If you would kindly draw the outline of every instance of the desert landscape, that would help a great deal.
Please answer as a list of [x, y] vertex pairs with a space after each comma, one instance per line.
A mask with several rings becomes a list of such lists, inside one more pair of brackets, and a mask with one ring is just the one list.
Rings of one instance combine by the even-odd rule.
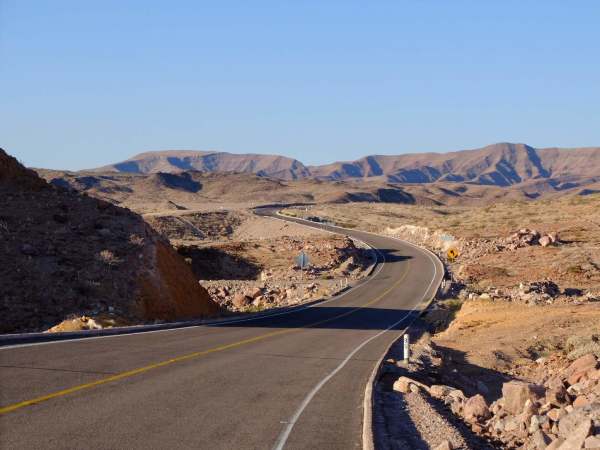
[[557, 1], [205, 2], [0, 1], [0, 137], [0, 450], [149, 450], [600, 450], [600, 108], [600, 1]]
[[[77, 172], [25, 168], [3, 151], [0, 155], [2, 261], [2, 297], [2, 333], [97, 330], [181, 320], [236, 317], [333, 298], [370, 276], [376, 261], [375, 250], [360, 240], [348, 237], [341, 228], [337, 234], [255, 214], [255, 207], [274, 204], [283, 216], [406, 240], [433, 251], [445, 264], [445, 280], [434, 302], [410, 332], [416, 342], [410, 364], [404, 364], [399, 344], [391, 348], [380, 370], [381, 380], [377, 393], [388, 439], [393, 448], [412, 448], [397, 420], [403, 414], [415, 423], [425, 440], [429, 432], [418, 427], [424, 410], [446, 431], [431, 434], [431, 448], [578, 448], [574, 436], [587, 448], [594, 448], [600, 423], [598, 362], [600, 348], [600, 149], [534, 149], [525, 145], [499, 144], [472, 151], [394, 157], [369, 157], [353, 162], [311, 167], [285, 157], [197, 152], [149, 152], [110, 166]], [[301, 269], [295, 259], [303, 251], [311, 262]]]

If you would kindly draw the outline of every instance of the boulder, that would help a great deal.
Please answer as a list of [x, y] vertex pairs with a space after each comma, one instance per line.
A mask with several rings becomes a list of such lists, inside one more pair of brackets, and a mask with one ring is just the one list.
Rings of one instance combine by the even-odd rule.
[[429, 389], [430, 395], [438, 399], [442, 399], [449, 395], [450, 392], [454, 390], [454, 388], [444, 385], [432, 385]]
[[547, 434], [540, 430], [539, 430], [532, 434], [530, 440], [533, 449], [539, 450], [543, 450], [547, 448], [547, 447], [551, 442], [551, 438]]
[[573, 434], [578, 426], [588, 420], [593, 420], [595, 424], [600, 425], [600, 403], [593, 403], [583, 407], [574, 409], [568, 414], [561, 418], [558, 423], [558, 433], [560, 437], [567, 438]]
[[539, 243], [542, 247], [546, 247], [552, 244], [553, 242], [549, 236], [543, 236], [539, 239]]
[[247, 306], [248, 305], [252, 302], [251, 298], [241, 293], [237, 293], [233, 298], [233, 302], [234, 306], [239, 307]]
[[567, 403], [569, 399], [568, 397], [567, 390], [564, 384], [560, 378], [554, 378], [549, 380], [547, 384], [548, 388], [546, 392], [545, 399], [546, 403], [549, 403], [556, 406], [560, 406]]
[[547, 416], [543, 415], [533, 415], [530, 419], [529, 427], [528, 429], [530, 434], [532, 434], [541, 429], [550, 427], [545, 426], [548, 422], [549, 420]]
[[570, 432], [568, 436], [564, 436], [566, 439], [564, 443], [557, 448], [560, 450], [577, 450], [582, 448], [584, 444], [586, 439], [590, 434], [592, 427], [592, 423], [589, 418], [585, 418], [573, 428], [571, 434]]
[[586, 406], [590, 404], [591, 403], [587, 396], [583, 395], [579, 395], [573, 402], [573, 404], [572, 404], [574, 408], [578, 408]]
[[394, 383], [393, 386], [393, 390], [399, 392], [404, 393], [415, 392], [410, 388], [413, 386], [420, 388], [428, 392], [428, 387], [422, 383], [410, 378], [404, 376], [400, 376]]
[[542, 397], [544, 388], [538, 385], [521, 381], [511, 381], [503, 384], [502, 390], [504, 401], [504, 408], [509, 412], [516, 415], [522, 412], [528, 400], [535, 401]]
[[578, 382], [586, 373], [595, 369], [597, 365], [597, 361], [595, 356], [591, 353], [587, 354], [576, 359], [565, 371], [563, 375], [567, 377], [567, 382], [572, 385]]
[[478, 394], [469, 398], [468, 398], [464, 405], [463, 409], [465, 418], [468, 421], [474, 422], [488, 419], [491, 415], [487, 404], [485, 400], [482, 395]]
[[550, 410], [549, 410], [546, 415], [551, 420], [555, 422], [557, 422], [563, 417], [567, 414], [565, 410], [561, 408], [554, 408]]
[[456, 415], [462, 414], [463, 410], [463, 406], [466, 400], [465, 396], [461, 390], [455, 389], [450, 392], [445, 399], [444, 403], [449, 406], [452, 412]]

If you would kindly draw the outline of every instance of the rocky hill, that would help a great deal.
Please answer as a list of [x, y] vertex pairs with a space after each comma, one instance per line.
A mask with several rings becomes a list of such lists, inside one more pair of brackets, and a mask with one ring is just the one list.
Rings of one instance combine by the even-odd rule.
[[172, 247], [136, 214], [107, 202], [71, 190], [50, 185], [0, 149], [0, 277], [0, 333], [43, 330], [57, 325], [57, 330], [88, 328], [206, 316], [217, 313], [219, 308], [199, 284], [188, 266]]
[[547, 149], [536, 149], [524, 144], [499, 143], [474, 150], [468, 150], [446, 153], [424, 153], [393, 156], [375, 155], [348, 162], [337, 162], [329, 165], [308, 167], [312, 176], [327, 179], [339, 179], [377, 177], [384, 177], [390, 181], [405, 183], [429, 183], [437, 181], [468, 182], [485, 185], [510, 186], [534, 180], [551, 179], [558, 181], [583, 180], [590, 178], [600, 179], [600, 147], [594, 148], [564, 149], [553, 148]]
[[326, 180], [341, 180], [379, 178], [386, 182], [404, 183], [465, 182], [482, 185], [491, 185], [506, 187], [535, 181], [548, 183], [551, 188], [559, 189], [564, 185], [571, 187], [600, 181], [600, 147], [564, 149], [555, 148], [537, 149], [524, 144], [500, 143], [473, 150], [465, 150], [446, 153], [426, 153], [395, 155], [372, 155], [353, 161], [339, 162], [318, 166], [306, 166], [297, 160], [281, 156], [250, 154], [233, 154], [221, 152], [175, 151], [151, 152], [143, 153], [121, 163], [111, 165], [95, 170], [144, 174], [160, 172], [177, 172], [193, 170], [212, 173], [233, 172], [250, 173], [285, 180], [312, 178]]
[[223, 152], [189, 151], [173, 151], [162, 151], [148, 152], [137, 155], [123, 162], [103, 167], [95, 170], [102, 172], [109, 171], [144, 174], [162, 172], [177, 172], [194, 170], [205, 172], [229, 172], [252, 173], [262, 176], [268, 176], [285, 180], [289, 180], [309, 177], [310, 173], [302, 163], [294, 159], [282, 156], [272, 155], [246, 154], [234, 154]]

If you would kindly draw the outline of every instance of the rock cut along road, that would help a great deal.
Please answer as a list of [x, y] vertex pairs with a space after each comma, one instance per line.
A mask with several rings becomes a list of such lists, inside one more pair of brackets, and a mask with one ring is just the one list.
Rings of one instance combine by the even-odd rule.
[[[352, 290], [331, 300], [262, 318], [134, 334], [80, 339], [0, 348], [0, 448], [21, 449], [84, 448], [91, 449], [272, 449], [349, 449], [362, 447], [363, 399], [366, 385], [375, 365], [389, 345], [435, 293], [443, 275], [441, 263], [428, 252], [404, 242], [363, 232], [303, 222], [308, 225], [346, 234], [366, 242], [378, 250], [378, 264], [372, 276]], [[261, 214], [273, 214], [265, 209]]]

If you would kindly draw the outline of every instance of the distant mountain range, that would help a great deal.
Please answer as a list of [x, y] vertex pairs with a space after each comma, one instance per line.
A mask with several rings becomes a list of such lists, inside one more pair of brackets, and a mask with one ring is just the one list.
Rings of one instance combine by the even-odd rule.
[[339, 162], [318, 166], [307, 166], [298, 160], [282, 156], [255, 154], [234, 154], [222, 152], [192, 151], [159, 151], [142, 153], [122, 162], [99, 168], [93, 171], [146, 174], [157, 173], [176, 173], [186, 171], [199, 171], [209, 173], [221, 173], [228, 172], [249, 173], [284, 180], [308, 179], [329, 180], [377, 179], [394, 183], [430, 183], [442, 181], [467, 183], [505, 187], [538, 181], [549, 183], [555, 188], [572, 183], [586, 184], [600, 181], [600, 147], [580, 148], [549, 148], [537, 149], [524, 144], [500, 143], [473, 150], [465, 150], [446, 153], [421, 153], [397, 155], [370, 155], [354, 161]]
[[248, 173], [286, 180], [307, 178], [311, 177], [311, 173], [305, 165], [294, 159], [277, 155], [251, 154], [235, 154], [223, 152], [166, 150], [141, 153], [125, 161], [93, 170], [103, 172], [109, 171], [145, 174], [162, 172], [169, 173], [175, 173], [185, 171], [198, 171], [210, 173], [223, 173], [227, 172]]

